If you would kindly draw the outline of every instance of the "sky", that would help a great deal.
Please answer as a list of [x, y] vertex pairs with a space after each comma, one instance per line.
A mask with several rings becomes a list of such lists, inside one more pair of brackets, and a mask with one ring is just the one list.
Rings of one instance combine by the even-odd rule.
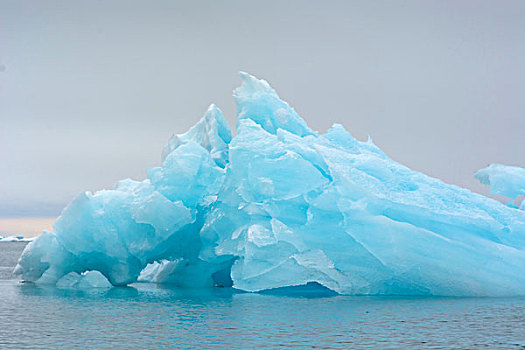
[[475, 171], [492, 163], [525, 166], [525, 1], [156, 1], [50, 1], [0, 0], [0, 234], [13, 219], [42, 218], [46, 226], [70, 200], [83, 191], [110, 188], [120, 178], [144, 179], [146, 168], [159, 166], [162, 147], [173, 133], [182, 133], [200, 119], [210, 103], [218, 104], [233, 127], [235, 120], [235, 108], [231, 93], [240, 83], [237, 71], [246, 71], [268, 81], [314, 129], [324, 132], [337, 121], [361, 141], [370, 135], [376, 144], [395, 160], [423, 173], [486, 195], [489, 191], [472, 177]]

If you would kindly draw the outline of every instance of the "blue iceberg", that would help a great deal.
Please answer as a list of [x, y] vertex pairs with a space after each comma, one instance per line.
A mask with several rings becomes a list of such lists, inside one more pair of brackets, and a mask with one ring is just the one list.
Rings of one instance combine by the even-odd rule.
[[525, 167], [510, 166], [499, 164], [492, 164], [487, 167], [479, 170], [475, 174], [475, 176], [482, 184], [491, 186], [490, 187], [491, 194], [499, 194], [513, 199], [525, 194]]
[[173, 136], [163, 151], [161, 167], [148, 169], [145, 181], [122, 180], [111, 190], [81, 194], [66, 207], [54, 225], [54, 230], [45, 232], [26, 247], [15, 270], [24, 280], [42, 284], [77, 285], [86, 271], [97, 271], [113, 285], [126, 285], [140, 280], [186, 287], [231, 286], [240, 290], [254, 292], [294, 286], [319, 285], [341, 294], [486, 296], [525, 295], [525, 211], [510, 208], [494, 200], [412, 170], [392, 160], [371, 141], [359, 142], [337, 123], [324, 134], [317, 133], [263, 80], [241, 72], [242, 85], [234, 91], [238, 119], [234, 138], [220, 110], [212, 104], [201, 120], [185, 134]]

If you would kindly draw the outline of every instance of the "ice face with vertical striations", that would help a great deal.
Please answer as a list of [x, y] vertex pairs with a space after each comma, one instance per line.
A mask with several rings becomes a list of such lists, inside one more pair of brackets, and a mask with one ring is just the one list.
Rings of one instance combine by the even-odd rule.
[[371, 141], [359, 142], [337, 123], [323, 135], [311, 130], [304, 120], [264, 81], [242, 72], [243, 83], [234, 93], [238, 116], [237, 134], [234, 138], [220, 110], [212, 105], [203, 118], [185, 134], [174, 136], [164, 150], [161, 167], [147, 170], [147, 179], [141, 182], [124, 179], [111, 190], [82, 194], [66, 207], [55, 223], [53, 232], [46, 232], [28, 245], [15, 269], [25, 280], [49, 284], [64, 283], [86, 271], [98, 271], [114, 285], [128, 284], [140, 280], [186, 287], [229, 286], [251, 292], [316, 283], [341, 294], [492, 296], [525, 294], [525, 211], [510, 208], [494, 200], [414, 171], [392, 160]]

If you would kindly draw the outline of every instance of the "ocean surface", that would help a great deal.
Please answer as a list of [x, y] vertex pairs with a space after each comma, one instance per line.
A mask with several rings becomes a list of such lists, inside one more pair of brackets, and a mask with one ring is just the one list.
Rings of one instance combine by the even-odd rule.
[[270, 295], [239, 293], [227, 288], [218, 288], [211, 290], [182, 290], [147, 284], [138, 284], [106, 290], [79, 291], [40, 287], [14, 279], [11, 273], [26, 242], [1, 242], [0, 247], [0, 349], [199, 349], [216, 348], [239, 349], [267, 348], [376, 349], [525, 349], [525, 298], [428, 298], [400, 297], [361, 297], [339, 296], [323, 291], [306, 289], [293, 295]]

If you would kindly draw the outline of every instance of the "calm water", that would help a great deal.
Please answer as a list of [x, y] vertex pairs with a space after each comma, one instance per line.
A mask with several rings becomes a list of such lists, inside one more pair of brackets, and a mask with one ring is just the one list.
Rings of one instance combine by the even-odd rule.
[[41, 288], [12, 279], [10, 273], [26, 243], [10, 243], [0, 243], [0, 349], [120, 349], [125, 348], [144, 349], [167, 348], [316, 348], [423, 349], [427, 348], [490, 349], [525, 349], [525, 298], [498, 299], [488, 298], [403, 298], [331, 296], [325, 293], [306, 292], [296, 297], [237, 293], [229, 289], [199, 290], [178, 290], [142, 284], [102, 291], [68, 291], [51, 288]]

